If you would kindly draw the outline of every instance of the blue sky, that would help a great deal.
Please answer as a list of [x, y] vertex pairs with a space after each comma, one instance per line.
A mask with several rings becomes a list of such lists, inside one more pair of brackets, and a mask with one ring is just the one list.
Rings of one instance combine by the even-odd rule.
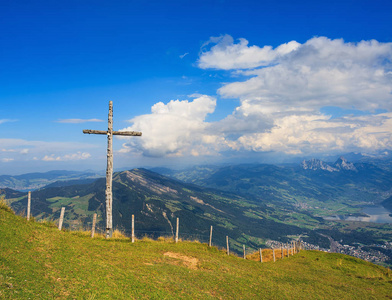
[[114, 101], [114, 126], [116, 130], [123, 129], [142, 130], [143, 138], [115, 139], [115, 169], [142, 166], [178, 166], [190, 164], [235, 161], [284, 161], [301, 157], [333, 155], [352, 151], [374, 154], [391, 150], [391, 116], [392, 5], [390, 1], [116, 1], [3, 1], [0, 8], [0, 174], [11, 174], [58, 169], [105, 169], [106, 141], [104, 137], [81, 134], [83, 129], [106, 129], [108, 100]]

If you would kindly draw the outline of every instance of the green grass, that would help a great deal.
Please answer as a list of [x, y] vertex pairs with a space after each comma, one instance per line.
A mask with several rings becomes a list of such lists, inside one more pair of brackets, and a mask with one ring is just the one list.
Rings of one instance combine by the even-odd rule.
[[[254, 255], [247, 260], [232, 255], [227, 256], [224, 251], [195, 242], [182, 242], [175, 244], [169, 239], [154, 241], [145, 238], [132, 244], [129, 239], [123, 238], [106, 240], [102, 238], [91, 239], [85, 232], [58, 231], [51, 223], [27, 222], [24, 218], [14, 215], [5, 204], [0, 203], [0, 299], [177, 299], [321, 299], [385, 299], [392, 296], [392, 279], [388, 269], [345, 255], [324, 253], [315, 251], [303, 251], [294, 256], [273, 262], [260, 263]], [[271, 256], [266, 251], [265, 257]]]
[[81, 197], [65, 198], [67, 197], [58, 197], [48, 198], [47, 201], [52, 202], [53, 202], [49, 207], [53, 209], [54, 208], [61, 209], [62, 206], [71, 206], [75, 209], [75, 213], [81, 214], [85, 214], [88, 210], [88, 203], [90, 199], [95, 195], [91, 194], [88, 194], [88, 195]]

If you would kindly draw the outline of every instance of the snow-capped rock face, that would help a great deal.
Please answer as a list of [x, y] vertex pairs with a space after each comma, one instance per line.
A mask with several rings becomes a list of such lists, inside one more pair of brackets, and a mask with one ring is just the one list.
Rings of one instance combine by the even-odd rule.
[[328, 164], [318, 159], [310, 159], [312, 160], [305, 161], [305, 160], [301, 163], [301, 167], [306, 170], [306, 169], [313, 170], [324, 170], [330, 172], [335, 172], [340, 170], [338, 169], [333, 167]]
[[343, 170], [353, 171], [357, 171], [357, 169], [354, 165], [353, 163], [347, 161], [344, 157], [340, 157], [335, 163], [334, 166], [336, 169]]
[[344, 157], [341, 157], [332, 165], [318, 159], [313, 159], [306, 161], [302, 161], [301, 166], [303, 169], [308, 170], [322, 170], [330, 172], [338, 172], [342, 170], [349, 171], [353, 171], [357, 172], [358, 171], [356, 167], [355, 167], [353, 163], [347, 161]]

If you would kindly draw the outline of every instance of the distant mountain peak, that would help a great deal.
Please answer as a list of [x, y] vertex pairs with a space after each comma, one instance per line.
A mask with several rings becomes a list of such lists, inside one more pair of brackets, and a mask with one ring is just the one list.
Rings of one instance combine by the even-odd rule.
[[303, 160], [301, 164], [301, 167], [305, 170], [314, 170], [312, 171], [321, 170], [331, 172], [348, 171], [352, 171], [356, 172], [358, 171], [354, 164], [348, 161], [342, 156], [338, 158], [336, 162], [332, 165], [321, 160], [313, 158], [309, 160]]
[[337, 161], [334, 163], [334, 167], [340, 170], [357, 171], [358, 171], [356, 167], [355, 167], [353, 163], [349, 162], [342, 156], [340, 157], [339, 157]]
[[318, 159], [312, 158], [312, 159], [305, 161], [307, 160], [303, 160], [301, 164], [301, 167], [306, 170], [312, 170], [316, 171], [317, 170], [324, 170], [330, 172], [338, 172], [339, 170], [339, 169], [332, 166], [325, 162]]

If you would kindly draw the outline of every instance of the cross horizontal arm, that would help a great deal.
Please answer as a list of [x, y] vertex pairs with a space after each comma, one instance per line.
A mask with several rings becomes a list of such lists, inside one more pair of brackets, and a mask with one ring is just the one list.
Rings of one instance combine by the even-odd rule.
[[83, 130], [83, 133], [88, 134], [105, 134], [105, 135], [109, 132], [105, 131], [97, 130], [92, 130], [86, 129], [88, 130]]
[[131, 136], [142, 136], [142, 132], [132, 131], [113, 131], [113, 135]]
[[[112, 131], [113, 135], [131, 136], [142, 136], [142, 132], [132, 131]], [[94, 130], [86, 129], [88, 130], [83, 130], [83, 133], [88, 134], [100, 134], [107, 135], [108, 133], [108, 131]]]

